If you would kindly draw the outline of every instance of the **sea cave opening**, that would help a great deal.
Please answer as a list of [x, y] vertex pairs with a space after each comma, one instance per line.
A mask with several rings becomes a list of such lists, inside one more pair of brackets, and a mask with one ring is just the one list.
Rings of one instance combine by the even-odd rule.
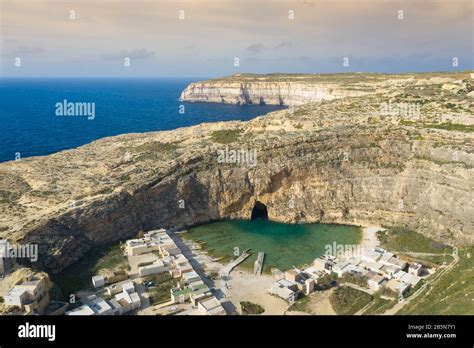
[[263, 220], [268, 220], [268, 213], [266, 205], [258, 201], [257, 200], [252, 210], [251, 219], [252, 220], [258, 220], [256, 219]]

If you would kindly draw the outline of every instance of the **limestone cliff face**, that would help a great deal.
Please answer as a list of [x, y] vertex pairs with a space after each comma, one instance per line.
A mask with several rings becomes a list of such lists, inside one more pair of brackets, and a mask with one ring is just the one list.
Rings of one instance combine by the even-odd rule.
[[[141, 229], [184, 227], [221, 219], [250, 218], [255, 202], [260, 201], [267, 206], [270, 219], [285, 222], [332, 222], [361, 225], [405, 225], [451, 244], [474, 243], [474, 203], [472, 197], [474, 181], [474, 134], [470, 126], [461, 126], [449, 129], [442, 124], [436, 127], [426, 120], [435, 119], [443, 109], [440, 105], [449, 99], [458, 106], [455, 113], [472, 120], [472, 104], [465, 95], [438, 91], [438, 87], [418, 84], [416, 89], [406, 89], [395, 94], [357, 97], [306, 105], [290, 110], [277, 111], [247, 122], [212, 123], [165, 132], [125, 135], [102, 139], [82, 147], [48, 156], [0, 164], [0, 236], [24, 243], [39, 243], [41, 265], [55, 273], [78, 259], [93, 245], [110, 242], [134, 235]], [[379, 110], [380, 100], [394, 100], [401, 97], [405, 100], [422, 100], [422, 112], [425, 122], [406, 121], [398, 117], [381, 117]], [[256, 151], [257, 163], [221, 163], [218, 153], [224, 150]]]
[[[394, 75], [388, 76], [377, 74], [366, 75], [356, 74], [310, 75], [287, 75], [281, 74], [267, 75], [237, 74], [230, 77], [192, 83], [180, 94], [180, 101], [199, 102], [210, 102], [236, 104], [301, 105], [308, 103], [350, 97], [362, 96], [382, 91], [388, 87], [395, 88], [415, 81], [403, 75]], [[430, 83], [427, 79], [424, 83]]]
[[248, 104], [289, 105], [301, 105], [310, 102], [317, 102], [323, 100], [329, 100], [353, 96], [359, 96], [367, 94], [367, 92], [345, 89], [340, 86], [333, 84], [328, 84], [310, 85], [287, 82], [263, 82], [241, 83], [230, 82], [228, 83], [210, 82], [191, 83], [182, 93], [179, 100], [185, 101], [212, 102], [234, 104]]

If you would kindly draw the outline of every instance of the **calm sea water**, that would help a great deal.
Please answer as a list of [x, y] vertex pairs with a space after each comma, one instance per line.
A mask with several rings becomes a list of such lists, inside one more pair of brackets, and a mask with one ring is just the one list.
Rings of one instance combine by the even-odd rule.
[[[178, 100], [180, 93], [189, 83], [203, 78], [190, 78], [188, 79], [0, 79], [0, 162], [16, 159], [14, 154], [19, 152], [22, 158], [33, 156], [50, 154], [61, 150], [73, 148], [103, 137], [127, 133], [166, 130], [208, 122], [235, 120], [248, 120], [271, 111], [282, 108], [278, 106], [243, 106], [208, 103], [183, 103]], [[55, 104], [65, 100], [72, 102], [95, 102], [95, 118], [91, 121], [86, 117], [60, 117], [55, 114], [56, 109]], [[185, 114], [179, 114], [180, 105], [185, 105]]]
[[359, 227], [341, 225], [319, 224], [286, 224], [263, 220], [231, 220], [202, 225], [191, 229], [183, 237], [206, 243], [205, 247], [212, 255], [220, 257], [232, 257], [236, 246], [241, 252], [249, 248], [254, 253], [240, 265], [253, 269], [258, 252], [266, 252], [265, 261], [263, 269], [268, 271], [272, 266], [284, 271], [293, 267], [311, 263], [316, 258], [324, 254], [326, 245], [334, 242], [342, 244], [359, 244], [361, 239], [361, 231]]

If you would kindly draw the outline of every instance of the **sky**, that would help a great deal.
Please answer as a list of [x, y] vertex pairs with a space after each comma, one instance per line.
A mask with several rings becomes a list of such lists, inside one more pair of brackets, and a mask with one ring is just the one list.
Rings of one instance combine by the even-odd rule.
[[0, 77], [213, 77], [245, 72], [258, 73], [286, 72], [291, 73], [369, 72], [443, 71], [472, 70], [474, 65], [474, 1], [470, 0], [197, 0], [103, 0], [99, 1], [79, 0], [0, 0]]

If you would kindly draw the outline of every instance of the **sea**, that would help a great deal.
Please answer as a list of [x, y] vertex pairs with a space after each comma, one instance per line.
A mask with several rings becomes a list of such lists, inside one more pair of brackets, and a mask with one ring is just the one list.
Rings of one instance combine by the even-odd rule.
[[[282, 107], [265, 105], [234, 105], [215, 103], [188, 103], [179, 101], [179, 96], [189, 83], [207, 79], [202, 77], [198, 78], [164, 79], [146, 78], [123, 79], [119, 78], [0, 78], [0, 162], [35, 156], [46, 155], [86, 144], [100, 138], [122, 134], [169, 130], [209, 122], [237, 120], [246, 121]], [[94, 106], [94, 117], [76, 114], [72, 115], [58, 114], [58, 103], [89, 103]]]

